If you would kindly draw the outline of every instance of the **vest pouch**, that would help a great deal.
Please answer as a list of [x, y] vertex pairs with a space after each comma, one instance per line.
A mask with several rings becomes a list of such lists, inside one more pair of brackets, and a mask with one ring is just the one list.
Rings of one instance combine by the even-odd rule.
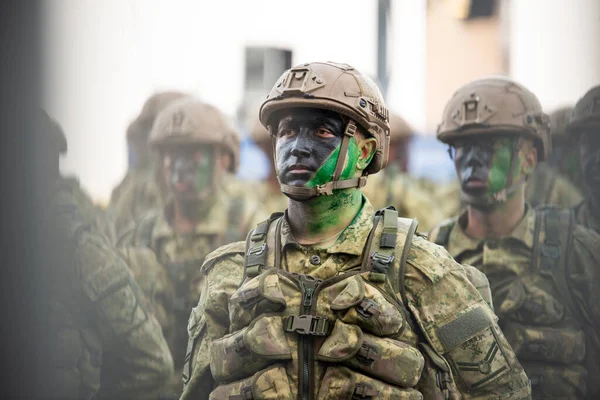
[[358, 399], [365, 400], [423, 400], [422, 394], [416, 390], [411, 388], [402, 388], [396, 387], [353, 371], [346, 367], [332, 366], [327, 368], [318, 393], [316, 398], [320, 400]]
[[[535, 282], [524, 282], [525, 298], [517, 313], [512, 314], [510, 318], [529, 325], [552, 325], [563, 321], [565, 314], [565, 307], [559, 299], [550, 293], [546, 291]], [[536, 278], [543, 279], [541, 277]]]
[[361, 275], [355, 274], [322, 290], [323, 295], [327, 296], [326, 301], [333, 313], [344, 323], [358, 325], [362, 330], [378, 336], [388, 336], [400, 333], [404, 325], [404, 319], [399, 305], [394, 304], [395, 300], [393, 294], [385, 295], [378, 289], [365, 281]]
[[341, 363], [365, 374], [385, 381], [393, 385], [404, 387], [414, 387], [420, 379], [424, 364], [424, 358], [418, 350], [402, 342], [386, 338], [381, 338], [362, 332], [358, 326], [346, 324], [338, 320], [332, 332], [322, 345], [317, 356], [320, 361], [336, 363]]
[[218, 386], [209, 396], [209, 400], [294, 400], [287, 374], [284, 367], [280, 365], [276, 365], [272, 367], [255, 373], [252, 377], [225, 385]]
[[[299, 305], [300, 292], [296, 284], [286, 277], [279, 275], [275, 269], [270, 269], [251, 279], [243, 283], [239, 289], [234, 292], [229, 301], [230, 326], [232, 331], [238, 330], [249, 325], [251, 321], [262, 314], [282, 312], [287, 306], [287, 303], [290, 297], [297, 296]], [[286, 290], [283, 289], [284, 285]]]
[[585, 336], [583, 331], [572, 328], [556, 328], [536, 326], [524, 326], [513, 322], [503, 323], [503, 330], [516, 355], [519, 360], [528, 361], [534, 361], [558, 363], [566, 365], [571, 364], [582, 364], [585, 358], [586, 351]]
[[538, 364], [523, 362], [521, 363], [527, 375], [531, 381], [533, 399], [545, 400], [548, 399], [556, 400], [587, 399], [587, 372], [582, 365], [560, 366], [555, 366], [548, 364]]
[[292, 356], [283, 328], [281, 316], [261, 316], [252, 322], [248, 327], [217, 340], [213, 341], [210, 349], [211, 361], [210, 367], [212, 375], [217, 382], [229, 381], [250, 375], [279, 360], [290, 360]]

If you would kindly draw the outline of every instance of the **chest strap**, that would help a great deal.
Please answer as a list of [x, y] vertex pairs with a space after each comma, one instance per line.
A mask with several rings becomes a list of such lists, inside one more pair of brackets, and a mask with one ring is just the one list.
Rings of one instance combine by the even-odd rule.
[[[276, 240], [275, 239], [276, 247], [279, 247], [281, 241], [278, 240], [283, 214], [281, 211], [273, 214], [268, 219], [259, 223], [256, 228], [249, 232], [246, 239], [246, 250], [244, 264], [244, 277], [252, 278], [259, 275], [262, 268], [267, 266], [268, 247], [267, 242], [267, 235], [271, 225], [274, 221], [278, 220]], [[279, 268], [279, 260], [281, 258], [276, 255], [275, 260]]]

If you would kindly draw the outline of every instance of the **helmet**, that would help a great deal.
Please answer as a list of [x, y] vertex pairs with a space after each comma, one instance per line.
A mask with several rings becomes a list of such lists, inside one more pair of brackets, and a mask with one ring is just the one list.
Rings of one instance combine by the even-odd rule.
[[41, 110], [42, 116], [42, 128], [48, 136], [52, 147], [58, 150], [59, 154], [66, 154], [67, 150], [67, 144], [66, 137], [62, 128], [58, 122], [49, 116], [49, 115], [45, 110]]
[[440, 141], [450, 144], [456, 139], [471, 136], [494, 133], [499, 130], [528, 138], [533, 140], [538, 150], [538, 159], [542, 161], [547, 159], [551, 153], [550, 124], [550, 118], [543, 112], [539, 101], [535, 95], [522, 85], [506, 77], [489, 77], [476, 80], [463, 86], [452, 96], [443, 113], [442, 121], [437, 130], [437, 136]]
[[127, 129], [126, 135], [129, 140], [134, 140], [147, 139], [147, 136], [151, 129], [155, 119], [159, 112], [165, 108], [170, 104], [188, 95], [182, 92], [174, 91], [157, 92], [149, 97], [144, 104], [140, 113], [136, 119], [132, 122]]
[[378, 148], [374, 158], [365, 170], [365, 174], [373, 174], [384, 168], [388, 160], [390, 137], [389, 114], [380, 91], [370, 78], [356, 70], [351, 65], [329, 62], [314, 62], [300, 65], [284, 72], [270, 92], [260, 109], [260, 121], [272, 134], [273, 130], [271, 118], [276, 111], [292, 108], [315, 108], [333, 111], [350, 118], [345, 132], [332, 181], [317, 188], [292, 188], [282, 185], [282, 190], [286, 193], [313, 195], [332, 194], [332, 190], [354, 187], [362, 187], [366, 182], [365, 177], [357, 179], [338, 180], [344, 165], [347, 154], [346, 148], [358, 125], [366, 132], [376, 139]]
[[192, 97], [188, 97], [180, 100], [170, 105], [158, 114], [150, 135], [149, 142], [152, 147], [159, 149], [166, 146], [192, 144], [211, 144], [220, 145], [229, 151], [233, 159], [230, 168], [231, 172], [236, 172], [239, 164], [240, 142], [240, 137], [229, 118], [215, 107]]
[[570, 121], [567, 126], [566, 130], [568, 135], [577, 135], [583, 128], [595, 126], [596, 127], [600, 126], [600, 84], [590, 89], [577, 103], [573, 111]]
[[551, 123], [551, 128], [550, 132], [553, 139], [560, 137], [565, 135], [565, 130], [571, 116], [573, 112], [574, 108], [570, 106], [565, 106], [567, 107], [562, 107], [555, 110], [549, 115]]
[[406, 139], [412, 136], [414, 131], [412, 127], [399, 115], [395, 113], [390, 113], [391, 138], [393, 140], [399, 140]]

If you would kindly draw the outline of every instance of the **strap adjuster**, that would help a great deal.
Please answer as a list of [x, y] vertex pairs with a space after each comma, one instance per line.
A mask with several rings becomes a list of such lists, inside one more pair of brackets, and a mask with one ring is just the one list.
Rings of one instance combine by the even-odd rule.
[[379, 316], [381, 312], [376, 302], [370, 299], [364, 298], [356, 307], [357, 313], [367, 320], [373, 316]]
[[354, 392], [352, 396], [352, 400], [359, 400], [370, 399], [378, 396], [380, 391], [375, 390], [369, 385], [362, 383], [356, 383]]
[[333, 182], [329, 182], [324, 184], [316, 186], [317, 194], [317, 196], [324, 195], [333, 195]]
[[386, 272], [389, 266], [394, 260], [395, 258], [393, 254], [388, 256], [381, 254], [377, 252], [374, 252], [371, 257], [372, 261], [373, 268], [376, 272], [380, 272], [382, 273]]
[[294, 332], [303, 335], [322, 336], [326, 336], [331, 332], [332, 324], [328, 318], [309, 315], [291, 315], [286, 318], [285, 323], [285, 332]]
[[252, 247], [248, 249], [247, 254], [248, 256], [253, 255], [258, 256], [256, 255], [260, 255], [264, 253], [266, 249], [266, 243], [264, 243], [261, 245], [256, 247]]

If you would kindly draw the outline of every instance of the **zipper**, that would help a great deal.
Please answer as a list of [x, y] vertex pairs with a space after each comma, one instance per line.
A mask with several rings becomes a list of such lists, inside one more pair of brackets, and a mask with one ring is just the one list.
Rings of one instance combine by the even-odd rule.
[[[300, 398], [303, 400], [310, 400], [311, 390], [310, 378], [311, 378], [313, 366], [312, 354], [313, 350], [313, 337], [302, 335], [300, 337], [299, 350], [301, 354], [300, 367], [301, 371], [300, 390]], [[312, 315], [314, 300], [318, 288], [322, 281], [306, 275], [300, 275], [299, 279], [302, 296], [301, 315]]]

